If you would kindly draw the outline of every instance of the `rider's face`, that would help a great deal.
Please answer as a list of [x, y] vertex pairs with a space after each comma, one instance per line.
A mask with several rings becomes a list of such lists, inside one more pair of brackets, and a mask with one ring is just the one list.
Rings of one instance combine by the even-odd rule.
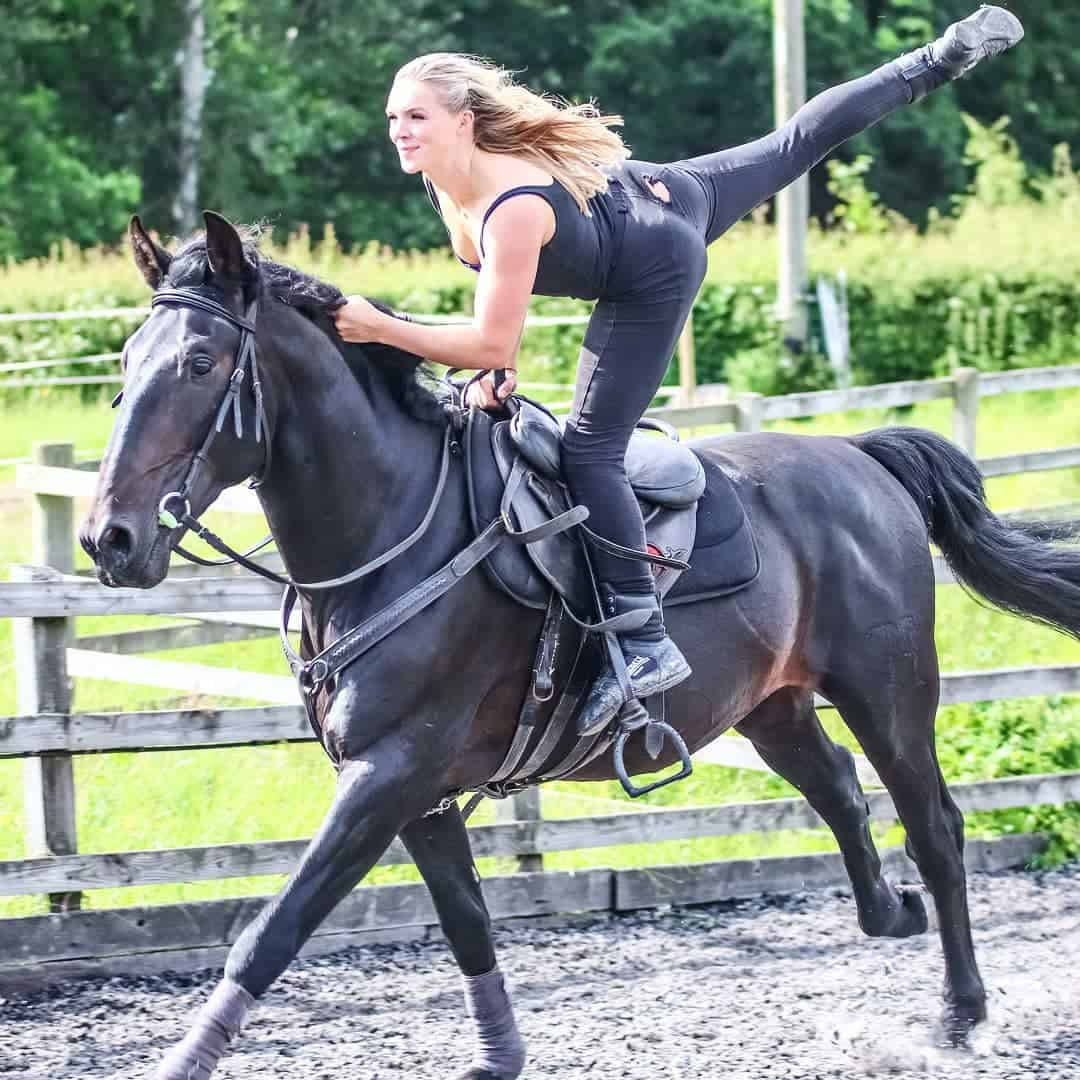
[[407, 173], [440, 171], [440, 166], [453, 160], [461, 145], [472, 140], [472, 113], [467, 110], [455, 114], [445, 108], [430, 85], [418, 81], [406, 79], [394, 82], [389, 95], [386, 108], [390, 137], [398, 151], [401, 168]]

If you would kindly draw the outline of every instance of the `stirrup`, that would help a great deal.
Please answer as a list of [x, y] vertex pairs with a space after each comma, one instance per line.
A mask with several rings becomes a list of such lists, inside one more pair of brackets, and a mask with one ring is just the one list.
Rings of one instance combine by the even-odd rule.
[[[651, 718], [640, 701], [634, 700], [622, 708], [618, 720], [621, 729], [616, 739], [613, 754], [616, 775], [628, 797], [636, 798], [685, 778], [693, 772], [692, 761], [685, 742], [677, 730], [663, 719], [658, 720]], [[631, 736], [644, 727], [646, 751], [654, 761], [662, 750], [665, 737], [672, 739], [680, 760], [680, 772], [638, 788], [626, 772], [624, 757], [626, 743]], [[663, 700], [661, 696], [661, 711], [663, 708]]]

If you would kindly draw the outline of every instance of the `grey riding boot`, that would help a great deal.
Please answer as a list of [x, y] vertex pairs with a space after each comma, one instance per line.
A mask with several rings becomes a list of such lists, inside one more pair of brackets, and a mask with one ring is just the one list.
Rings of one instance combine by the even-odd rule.
[[965, 74], [983, 59], [999, 54], [1018, 43], [1024, 36], [1023, 26], [1015, 15], [1001, 7], [984, 5], [970, 16], [948, 27], [939, 39], [919, 49], [900, 57], [896, 62], [901, 74], [911, 87], [913, 102], [919, 100], [938, 87]]
[[[648, 620], [640, 629], [617, 636], [629, 678], [632, 699], [644, 699], [672, 688], [686, 679], [691, 673], [691, 667], [675, 644], [666, 634], [659, 599], [656, 594], [642, 595], [620, 594], [600, 585], [602, 612], [604, 619], [633, 612], [649, 612]], [[585, 736], [599, 732], [610, 722], [626, 703], [622, 687], [610, 665], [596, 681], [577, 722], [578, 735]]]

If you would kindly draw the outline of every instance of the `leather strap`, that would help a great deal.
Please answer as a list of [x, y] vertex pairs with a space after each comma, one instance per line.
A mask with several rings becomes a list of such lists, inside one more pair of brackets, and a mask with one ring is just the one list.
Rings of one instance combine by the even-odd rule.
[[553, 697], [553, 672], [559, 640], [563, 609], [560, 597], [552, 590], [545, 619], [540, 635], [531, 683], [519, 715], [518, 724], [509, 749], [502, 763], [488, 781], [488, 785], [498, 784], [512, 777], [524, 756], [535, 729], [541, 718], [542, 706]]
[[306, 662], [293, 650], [287, 635], [288, 622], [298, 594], [296, 586], [290, 584], [283, 596], [280, 633], [283, 651], [304, 695], [312, 695], [329, 679], [360, 657], [376, 644], [440, 597], [463, 578], [501, 543], [508, 539], [518, 542], [530, 542], [553, 534], [571, 526], [573, 522], [568, 512], [529, 531], [509, 536], [501, 519], [496, 519], [475, 539], [442, 568], [422, 581], [392, 603], [344, 634], [331, 645]]

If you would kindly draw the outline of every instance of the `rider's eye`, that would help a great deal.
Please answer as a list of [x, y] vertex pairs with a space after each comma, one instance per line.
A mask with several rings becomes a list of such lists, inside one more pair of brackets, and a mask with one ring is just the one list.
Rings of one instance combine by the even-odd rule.
[[201, 376], [209, 374], [213, 367], [213, 361], [209, 358], [204, 356], [200, 356], [193, 359], [191, 363], [191, 370], [194, 375]]

